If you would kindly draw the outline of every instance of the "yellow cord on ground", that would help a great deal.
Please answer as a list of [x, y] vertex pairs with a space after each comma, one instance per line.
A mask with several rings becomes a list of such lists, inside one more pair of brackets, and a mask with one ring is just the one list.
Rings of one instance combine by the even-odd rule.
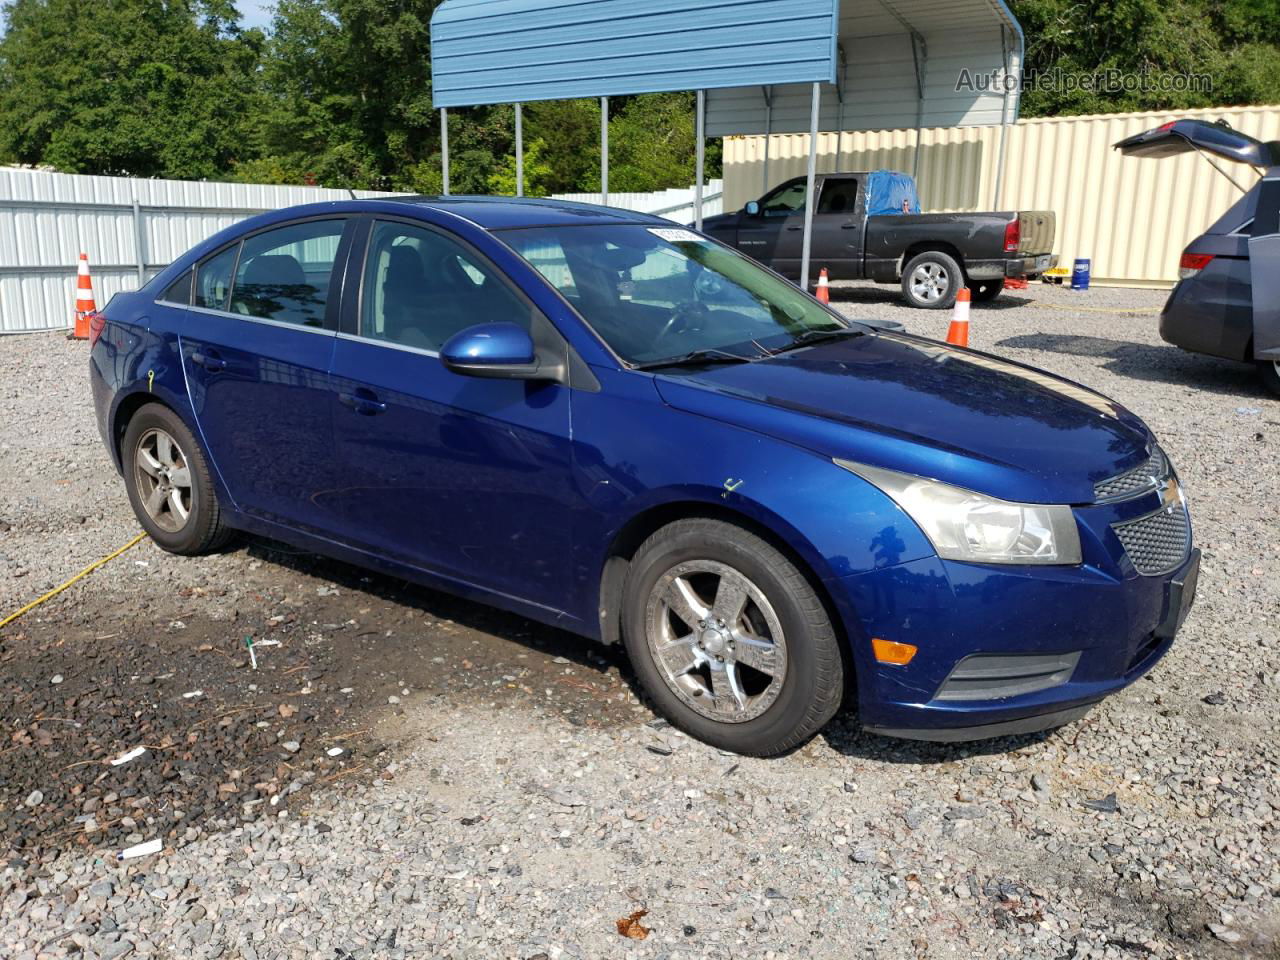
[[69, 580], [13, 613], [0, 621], [0, 628], [2, 628], [70, 587], [100, 567], [131, 549], [147, 537], [147, 533], [142, 533], [124, 546], [90, 565]]

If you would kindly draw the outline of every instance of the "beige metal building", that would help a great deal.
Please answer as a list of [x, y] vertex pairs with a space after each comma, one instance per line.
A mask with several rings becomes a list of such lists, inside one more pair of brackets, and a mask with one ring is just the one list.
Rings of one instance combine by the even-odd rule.
[[[1058, 216], [1057, 252], [1066, 266], [1079, 257], [1091, 258], [1094, 282], [1138, 286], [1168, 286], [1175, 282], [1181, 250], [1229, 207], [1240, 192], [1196, 154], [1158, 161], [1124, 158], [1111, 145], [1127, 136], [1182, 117], [1225, 120], [1235, 128], [1263, 140], [1280, 140], [1280, 105], [1161, 113], [1144, 113], [1024, 120], [1007, 129], [1003, 183], [996, 195], [1002, 130], [999, 126], [932, 128], [920, 132], [910, 129], [820, 135], [819, 171], [891, 169], [916, 173], [925, 211], [1001, 209], [1052, 209]], [[737, 210], [766, 191], [764, 137], [731, 137], [724, 142], [725, 210]], [[770, 185], [804, 174], [808, 151], [807, 135], [773, 136], [769, 143], [767, 180]], [[1257, 178], [1249, 167], [1224, 163], [1224, 169], [1246, 190]]]

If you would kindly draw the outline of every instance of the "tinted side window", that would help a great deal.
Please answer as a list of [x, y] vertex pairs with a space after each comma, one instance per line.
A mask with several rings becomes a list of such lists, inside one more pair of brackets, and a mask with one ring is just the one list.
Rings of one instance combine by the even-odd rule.
[[532, 310], [489, 265], [458, 242], [440, 233], [406, 224], [381, 222], [374, 225], [366, 261], [362, 299], [361, 335], [426, 350], [436, 351], [453, 335], [470, 326], [486, 322], [507, 321], [530, 327]]
[[158, 299], [170, 303], [188, 305], [191, 299], [192, 271], [187, 270], [162, 293]]
[[767, 216], [789, 216], [803, 211], [806, 205], [807, 185], [802, 181], [782, 186], [766, 197], [761, 204], [763, 212]]
[[239, 244], [234, 244], [207, 260], [198, 267], [195, 297], [195, 306], [221, 310], [226, 310], [231, 288], [231, 276], [239, 249]]
[[855, 211], [858, 194], [858, 180], [829, 180], [824, 184], [819, 202], [817, 213], [822, 214], [851, 214]]
[[231, 311], [248, 316], [292, 324], [315, 327], [323, 327], [333, 269], [345, 224], [342, 219], [294, 224], [254, 235], [245, 240], [237, 268], [231, 300]]

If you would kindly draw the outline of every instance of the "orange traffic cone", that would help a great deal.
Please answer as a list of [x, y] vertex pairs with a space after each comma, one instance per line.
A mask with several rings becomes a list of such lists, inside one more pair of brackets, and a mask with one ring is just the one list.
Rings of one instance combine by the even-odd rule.
[[90, 317], [97, 312], [94, 299], [87, 255], [83, 253], [79, 257], [77, 276], [77, 288], [73, 332], [69, 335], [69, 339], [90, 339]]
[[970, 319], [971, 293], [968, 288], [962, 288], [958, 293], [954, 307], [953, 317], [951, 322], [946, 340], [950, 344], [968, 348]]
[[828, 269], [824, 267], [821, 269], [815, 293], [816, 298], [823, 304], [829, 304], [830, 302]]

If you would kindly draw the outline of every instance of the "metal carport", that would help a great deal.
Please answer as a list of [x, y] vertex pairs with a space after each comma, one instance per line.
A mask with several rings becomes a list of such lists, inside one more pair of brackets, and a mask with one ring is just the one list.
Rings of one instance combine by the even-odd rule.
[[695, 89], [698, 95], [697, 221], [700, 228], [705, 136], [809, 132], [811, 136], [801, 278], [808, 283], [818, 132], [953, 125], [1011, 124], [1017, 119], [1019, 92], [1003, 79], [1021, 76], [1023, 31], [1002, 0], [685, 0], [443, 0], [431, 23], [433, 103], [441, 111], [444, 188], [449, 193], [448, 108], [515, 103], [518, 196], [523, 194], [522, 102], [588, 97], [601, 98], [602, 195], [608, 199], [608, 97]]

